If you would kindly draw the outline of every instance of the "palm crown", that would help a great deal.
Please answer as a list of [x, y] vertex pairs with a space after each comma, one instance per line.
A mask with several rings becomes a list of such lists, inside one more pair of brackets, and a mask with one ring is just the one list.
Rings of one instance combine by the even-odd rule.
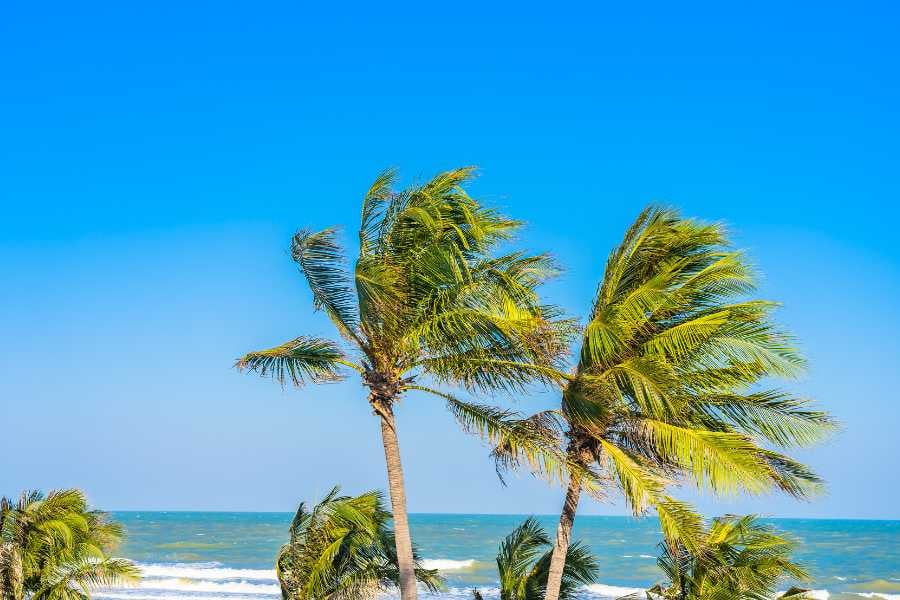
[[456, 385], [472, 391], [521, 390], [531, 381], [551, 379], [555, 362], [564, 351], [571, 324], [555, 308], [541, 304], [535, 290], [555, 270], [548, 256], [498, 252], [499, 245], [512, 236], [520, 224], [474, 201], [461, 187], [472, 177], [472, 169], [464, 168], [440, 174], [423, 185], [395, 191], [396, 174], [390, 170], [379, 176], [364, 198], [359, 233], [359, 253], [352, 273], [346, 269], [344, 253], [332, 228], [318, 232], [300, 231], [292, 239], [292, 255], [310, 286], [315, 306], [325, 312], [338, 330], [343, 342], [303, 336], [267, 350], [248, 353], [236, 365], [298, 385], [333, 381], [342, 378], [346, 368], [358, 371], [369, 390], [368, 402], [381, 420], [403, 583], [401, 590], [406, 600], [415, 596], [402, 475], [392, 406], [402, 393], [416, 389], [441, 398], [465, 428], [514, 445], [536, 468], [561, 473], [565, 464], [544, 437], [528, 435], [528, 428], [508, 426], [510, 413], [463, 400], [426, 382]]
[[510, 239], [520, 224], [474, 201], [461, 187], [474, 173], [469, 167], [441, 174], [425, 184], [394, 192], [395, 171], [387, 171], [378, 178], [364, 198], [359, 237], [359, 254], [352, 275], [346, 269], [344, 254], [333, 228], [318, 232], [300, 231], [292, 238], [292, 256], [309, 283], [315, 306], [330, 316], [344, 342], [303, 336], [266, 350], [246, 354], [236, 365], [296, 385], [330, 382], [343, 378], [343, 367], [359, 372], [370, 389], [369, 401], [377, 414], [390, 410], [394, 399], [404, 391], [417, 390], [440, 396], [465, 426], [486, 431], [502, 426], [503, 411], [492, 411], [416, 381], [422, 377], [475, 391], [522, 390], [530, 381], [550, 379], [572, 331], [572, 322], [561, 318], [557, 308], [539, 303], [537, 287], [556, 272], [550, 256], [515, 252], [496, 254], [499, 243]]
[[658, 498], [664, 483], [673, 476], [688, 476], [700, 487], [726, 493], [742, 489], [756, 494], [774, 485], [797, 497], [817, 490], [821, 481], [801, 464], [763, 447], [764, 442], [780, 446], [804, 446], [818, 441], [832, 426], [827, 414], [809, 409], [807, 401], [782, 390], [764, 387], [765, 376], [792, 378], [801, 372], [804, 364], [789, 335], [775, 326], [770, 317], [775, 303], [747, 298], [754, 290], [754, 275], [741, 253], [732, 249], [721, 226], [682, 219], [672, 211], [652, 209], [643, 212], [610, 257], [585, 331], [576, 371], [564, 388], [561, 411], [567, 423], [570, 449], [580, 460], [600, 464], [616, 479], [631, 505], [639, 511]]

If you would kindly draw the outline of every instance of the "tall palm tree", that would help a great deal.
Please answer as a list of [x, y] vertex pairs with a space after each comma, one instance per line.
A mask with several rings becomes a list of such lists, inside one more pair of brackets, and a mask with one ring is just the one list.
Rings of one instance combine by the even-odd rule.
[[[796, 543], [788, 537], [779, 534], [771, 527], [760, 523], [754, 515], [740, 517], [730, 516], [714, 519], [709, 529], [703, 532], [692, 550], [677, 542], [665, 542], [660, 544], [662, 552], [657, 562], [669, 582], [658, 584], [643, 594], [634, 594], [625, 598], [636, 599], [643, 596], [651, 600], [768, 600], [775, 597], [776, 585], [784, 579], [808, 580], [808, 575], [804, 568], [790, 559]], [[779, 599], [804, 600], [807, 591], [792, 587], [787, 593], [778, 596]]]
[[441, 398], [464, 428], [477, 431], [495, 440], [501, 435], [542, 468], [562, 474], [565, 465], [556, 451], [537, 439], [529, 441], [526, 427], [507, 428], [508, 412], [464, 401], [428, 383], [459, 385], [473, 391], [520, 390], [531, 381], [549, 379], [548, 368], [565, 350], [570, 323], [559, 318], [557, 309], [540, 304], [535, 289], [555, 271], [548, 256], [516, 252], [497, 254], [497, 246], [511, 237], [520, 224], [476, 202], [461, 187], [473, 176], [471, 167], [440, 174], [423, 185], [395, 191], [396, 174], [391, 169], [378, 177], [363, 199], [358, 255], [351, 275], [345, 267], [344, 252], [332, 228], [317, 232], [299, 231], [292, 239], [292, 256], [309, 284], [316, 307], [327, 314], [343, 339], [342, 343], [304, 335], [267, 350], [249, 353], [237, 361], [238, 368], [254, 370], [294, 384], [333, 382], [343, 377], [346, 368], [357, 372], [368, 389], [368, 404], [380, 421], [395, 529], [402, 599], [416, 599], [414, 568], [394, 408], [402, 394], [415, 390]]
[[89, 600], [92, 587], [112, 585], [131, 582], [137, 579], [139, 572], [130, 561], [110, 557], [109, 553], [116, 547], [123, 535], [122, 526], [110, 520], [105, 513], [89, 510], [84, 496], [79, 490], [54, 490], [45, 497], [39, 492], [24, 492], [16, 502], [4, 497], [0, 501], [0, 599], [12, 600]]
[[[667, 485], [686, 478], [701, 488], [718, 493], [761, 492], [776, 487], [798, 498], [818, 491], [822, 482], [807, 467], [769, 448], [812, 445], [834, 427], [827, 414], [809, 409], [807, 401], [783, 390], [766, 387], [765, 377], [794, 378], [805, 366], [789, 335], [774, 325], [770, 317], [775, 303], [748, 298], [754, 291], [754, 275], [743, 255], [732, 248], [723, 227], [680, 218], [674, 211], [650, 207], [642, 212], [610, 255], [582, 339], [577, 364], [563, 375], [561, 409], [537, 414], [527, 420], [551, 436], [562, 431], [570, 464], [580, 465], [582, 470], [571, 473], [560, 518], [545, 600], [558, 600], [566, 553], [587, 470], [619, 490], [636, 515], [655, 506], [667, 537], [691, 545], [702, 525], [689, 506], [666, 495]], [[517, 465], [517, 451], [502, 443], [493, 450], [500, 469]]]
[[[506, 537], [501, 544], [496, 558], [500, 580], [500, 600], [541, 600], [544, 595], [548, 577], [552, 550], [551, 541], [543, 529], [534, 518], [530, 517]], [[596, 560], [587, 547], [580, 542], [575, 542], [569, 546], [559, 596], [564, 600], [571, 600], [575, 598], [578, 587], [596, 582], [598, 567]], [[484, 600], [477, 589], [472, 591], [476, 600]]]
[[[385, 510], [380, 493], [373, 491], [354, 497], [339, 495], [339, 488], [335, 487], [309, 511], [303, 503], [299, 506], [290, 528], [290, 541], [280, 549], [276, 562], [276, 570], [281, 587], [283, 600], [372, 600], [377, 593], [399, 585], [399, 570], [395, 548], [394, 533], [389, 527], [390, 513]], [[441, 588], [442, 581], [437, 571], [422, 568], [414, 551], [414, 570], [416, 579], [432, 592]]]

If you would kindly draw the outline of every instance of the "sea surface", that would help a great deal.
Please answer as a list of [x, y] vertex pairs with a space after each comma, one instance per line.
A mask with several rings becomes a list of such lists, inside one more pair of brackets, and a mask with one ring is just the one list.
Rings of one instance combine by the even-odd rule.
[[[118, 512], [113, 515], [125, 525], [129, 537], [118, 553], [137, 562], [145, 574], [140, 586], [99, 591], [94, 598], [110, 600], [279, 600], [280, 594], [272, 563], [279, 546], [285, 542], [292, 513]], [[838, 600], [866, 598], [900, 600], [900, 521], [820, 520], [785, 519], [768, 521], [801, 542], [795, 557], [814, 575], [810, 585], [818, 598]], [[479, 588], [488, 600], [498, 598], [495, 556], [500, 539], [524, 520], [525, 516], [418, 514], [410, 516], [414, 540], [428, 567], [441, 569], [448, 588], [437, 597], [423, 600], [471, 599], [471, 588]], [[585, 540], [599, 557], [600, 568], [599, 582], [580, 591], [580, 600], [608, 600], [645, 588], [662, 579], [655, 563], [660, 533], [656, 520], [649, 518], [638, 520], [627, 517], [579, 516], [573, 537]], [[556, 517], [538, 517], [552, 538], [555, 531]]]

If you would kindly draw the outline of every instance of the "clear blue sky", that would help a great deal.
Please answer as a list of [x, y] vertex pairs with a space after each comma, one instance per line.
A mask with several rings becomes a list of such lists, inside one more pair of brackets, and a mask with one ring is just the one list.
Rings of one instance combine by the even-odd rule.
[[[285, 510], [341, 481], [351, 491], [385, 485], [378, 430], [357, 381], [296, 393], [230, 368], [237, 355], [305, 333], [330, 333], [286, 253], [289, 236], [299, 226], [356, 225], [361, 194], [381, 168], [397, 164], [409, 178], [468, 163], [482, 167], [473, 192], [529, 223], [521, 245], [554, 252], [569, 270], [546, 294], [577, 315], [588, 307], [607, 252], [646, 202], [668, 202], [692, 216], [727, 221], [765, 275], [763, 295], [786, 303], [779, 316], [800, 336], [812, 368], [799, 387], [842, 420], [846, 429], [828, 444], [802, 455], [830, 481], [829, 495], [807, 506], [777, 497], [701, 504], [706, 511], [755, 510], [769, 515], [900, 518], [900, 401], [898, 394], [900, 255], [896, 242], [900, 180], [900, 90], [898, 12], [889, 3], [709, 5], [641, 3], [632, 10], [593, 3], [492, 6], [461, 2], [411, 5], [299, 3], [75, 3], [8, 4], [0, 21], [0, 334], [4, 347], [0, 368], [0, 493], [27, 487], [80, 486], [106, 508]], [[561, 494], [525, 476], [499, 487], [483, 446], [458, 432], [441, 405], [412, 396], [398, 409], [412, 511], [557, 512]], [[523, 411], [552, 403], [552, 396], [522, 400]], [[588, 504], [588, 512], [619, 513], [622, 507]]]

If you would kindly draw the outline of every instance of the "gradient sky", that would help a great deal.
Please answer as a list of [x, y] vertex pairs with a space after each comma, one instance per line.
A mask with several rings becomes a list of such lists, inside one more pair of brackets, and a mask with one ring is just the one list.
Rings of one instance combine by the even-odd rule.
[[[896, 241], [900, 198], [898, 12], [889, 3], [701, 5], [639, 3], [634, 9], [562, 4], [492, 8], [481, 3], [335, 5], [295, 3], [76, 3], [7, 4], [0, 19], [0, 333], [4, 348], [0, 368], [0, 492], [79, 485], [97, 505], [112, 509], [288, 510], [339, 482], [354, 493], [386, 483], [377, 426], [358, 381], [297, 391], [231, 369], [237, 355], [305, 333], [331, 334], [285, 250], [295, 228], [343, 224], [352, 240], [362, 193], [381, 168], [397, 164], [408, 181], [459, 165], [478, 164], [482, 173], [471, 192], [529, 223], [519, 242], [528, 249], [553, 251], [568, 270], [545, 294], [575, 314], [585, 314], [609, 250], [645, 202], [662, 201], [700, 218], [726, 221], [764, 274], [762, 294], [785, 303], [778, 317], [797, 333], [812, 365], [798, 388], [841, 419], [845, 430], [823, 446], [801, 454], [831, 483], [828, 495], [805, 505], [778, 496], [700, 503], [706, 512], [755, 511], [774, 516], [900, 518], [899, 252]], [[482, 444], [460, 433], [439, 402], [412, 395], [397, 409], [411, 511], [554, 513], [562, 494], [524, 475], [500, 487]], [[586, 502], [585, 512], [621, 514], [622, 506]], [[523, 411], [553, 404], [552, 395], [520, 400]]]

